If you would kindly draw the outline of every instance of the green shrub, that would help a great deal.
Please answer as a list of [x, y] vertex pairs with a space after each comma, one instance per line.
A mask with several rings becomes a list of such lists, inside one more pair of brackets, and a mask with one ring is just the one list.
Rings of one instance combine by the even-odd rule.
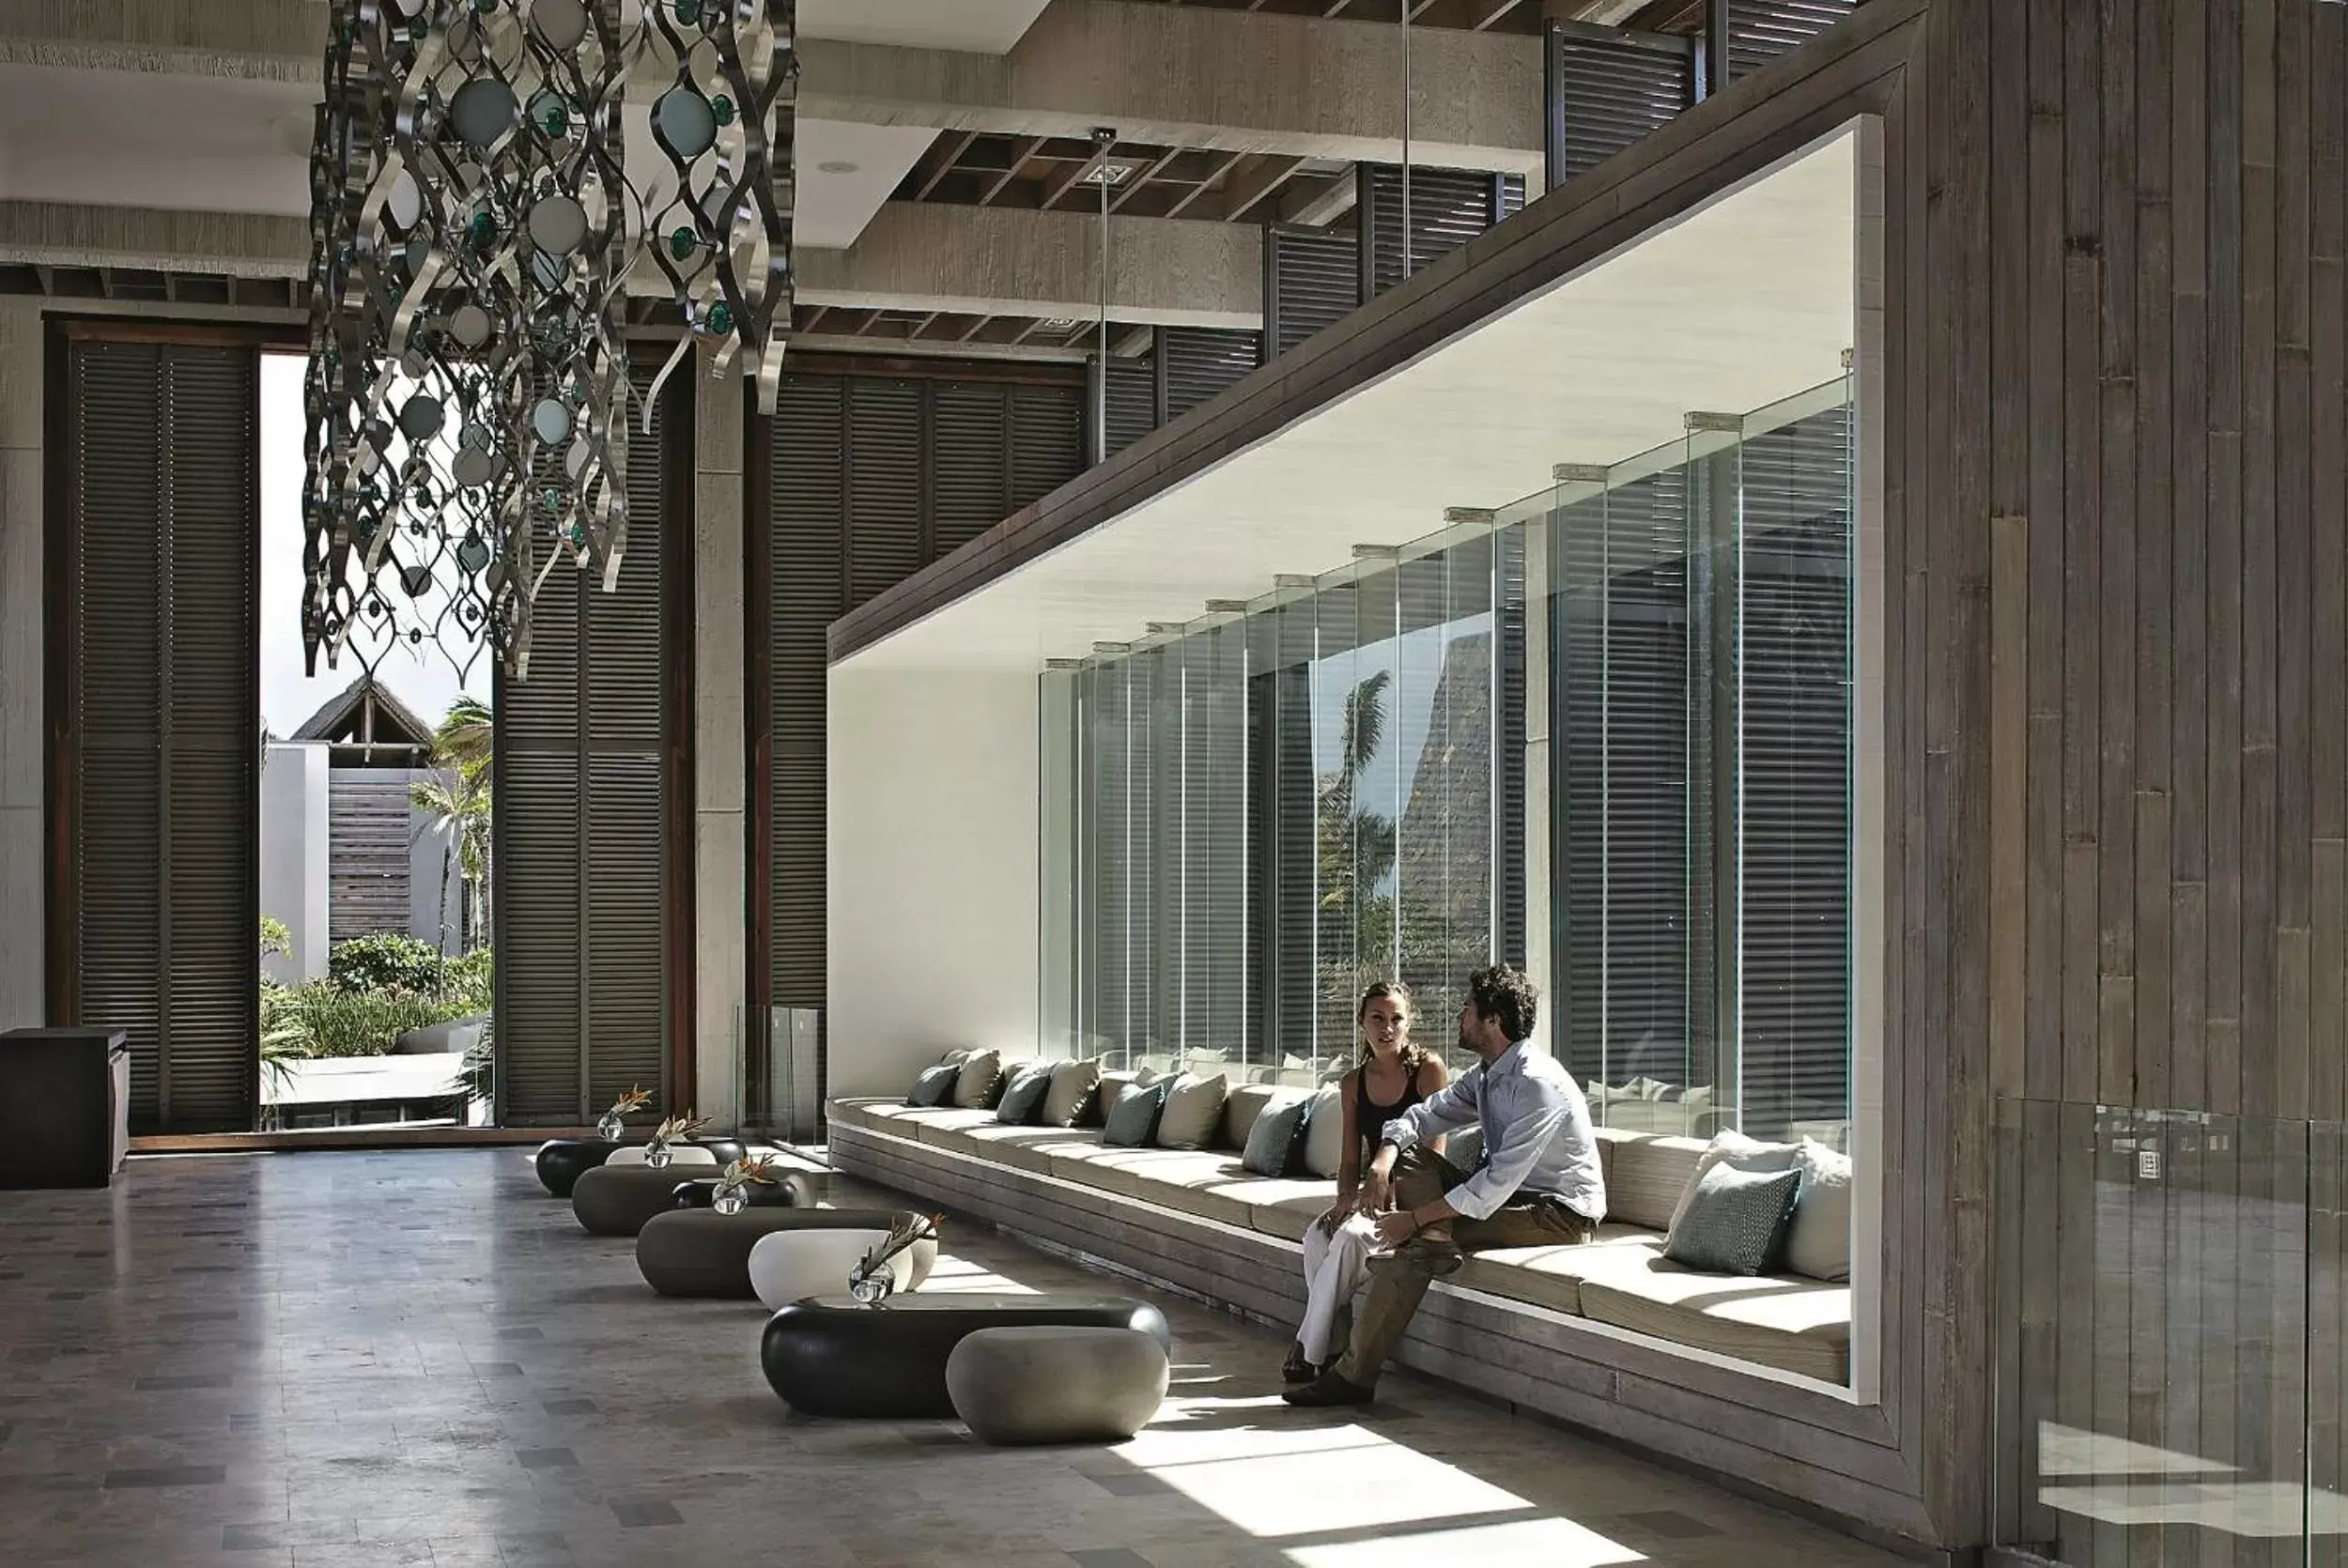
[[260, 918], [259, 953], [264, 958], [273, 955], [290, 957], [291, 953], [289, 928], [281, 919], [264, 914]]
[[494, 967], [493, 949], [484, 946], [446, 961], [443, 973], [444, 996], [456, 1009], [456, 1016], [492, 1011], [494, 996]]
[[435, 946], [414, 938], [392, 933], [377, 933], [348, 940], [334, 947], [330, 957], [329, 971], [332, 983], [344, 992], [356, 994], [377, 992], [413, 997], [436, 997], [444, 990], [443, 961]]
[[351, 992], [331, 982], [288, 986], [263, 985], [261, 996], [262, 1053], [265, 1060], [387, 1054], [401, 1033], [467, 1014], [471, 1010], [440, 997], [398, 995], [380, 992]]

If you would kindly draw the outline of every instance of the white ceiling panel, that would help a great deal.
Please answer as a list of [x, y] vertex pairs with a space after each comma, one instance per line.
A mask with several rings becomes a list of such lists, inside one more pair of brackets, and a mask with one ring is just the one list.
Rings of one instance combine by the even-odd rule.
[[855, 668], [1038, 667], [1046, 657], [1082, 656], [1094, 641], [1135, 638], [1149, 622], [1195, 618], [1208, 598], [1249, 598], [1270, 592], [1275, 573], [1321, 573], [1346, 563], [1355, 544], [1403, 545], [1439, 530], [1446, 506], [1504, 507], [1548, 486], [1553, 464], [1619, 462], [1683, 435], [1687, 411], [1749, 412], [1836, 377], [1854, 332], [1855, 136], [1848, 131], [1420, 358], [852, 657]]
[[806, 37], [1002, 54], [1008, 53], [1048, 4], [1048, 0], [799, 0], [798, 29]]

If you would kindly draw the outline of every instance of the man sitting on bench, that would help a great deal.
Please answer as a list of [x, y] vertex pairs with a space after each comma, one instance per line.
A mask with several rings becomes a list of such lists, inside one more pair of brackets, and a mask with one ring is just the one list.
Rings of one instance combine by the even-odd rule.
[[[1385, 1124], [1364, 1185], [1367, 1209], [1379, 1213], [1380, 1239], [1394, 1252], [1371, 1257], [1367, 1301], [1357, 1318], [1346, 1353], [1316, 1379], [1282, 1395], [1291, 1405], [1313, 1407], [1367, 1405], [1383, 1365], [1400, 1340], [1433, 1278], [1458, 1270], [1464, 1251], [1587, 1242], [1594, 1238], [1606, 1207], [1603, 1174], [1585, 1099], [1569, 1073], [1530, 1038], [1537, 1020], [1537, 990], [1521, 971], [1495, 965], [1474, 973], [1460, 1018], [1460, 1041], [1479, 1062], [1448, 1085]], [[1472, 1176], [1424, 1147], [1426, 1139], [1480, 1125], [1485, 1161]]]

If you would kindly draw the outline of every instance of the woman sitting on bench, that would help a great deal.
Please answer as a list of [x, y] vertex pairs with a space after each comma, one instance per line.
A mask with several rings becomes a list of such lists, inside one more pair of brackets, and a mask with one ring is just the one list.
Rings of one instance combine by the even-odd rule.
[[1304, 1319], [1281, 1371], [1290, 1384], [1311, 1383], [1323, 1365], [1344, 1351], [1351, 1334], [1351, 1301], [1367, 1278], [1367, 1259], [1379, 1246], [1374, 1216], [1361, 1205], [1360, 1182], [1367, 1146], [1386, 1122], [1442, 1088], [1448, 1081], [1444, 1065], [1410, 1040], [1411, 992], [1400, 981], [1379, 981], [1367, 987], [1357, 1008], [1357, 1024], [1363, 1039], [1360, 1059], [1339, 1084], [1338, 1099], [1345, 1123], [1336, 1205], [1307, 1228], [1303, 1244], [1308, 1299]]

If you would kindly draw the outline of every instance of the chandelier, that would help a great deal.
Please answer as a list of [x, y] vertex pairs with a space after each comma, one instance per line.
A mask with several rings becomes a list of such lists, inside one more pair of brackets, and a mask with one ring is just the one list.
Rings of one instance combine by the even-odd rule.
[[515, 679], [527, 677], [533, 600], [557, 571], [585, 572], [610, 589], [626, 550], [630, 413], [648, 428], [650, 401], [629, 379], [629, 294], [669, 297], [683, 334], [659, 380], [695, 348], [712, 375], [745, 375], [771, 413], [790, 316], [796, 0], [333, 0], [312, 157], [311, 358], [306, 381], [303, 645], [312, 673], [350, 654], [370, 669], [392, 649], [437, 647], [465, 674], [487, 649]]

